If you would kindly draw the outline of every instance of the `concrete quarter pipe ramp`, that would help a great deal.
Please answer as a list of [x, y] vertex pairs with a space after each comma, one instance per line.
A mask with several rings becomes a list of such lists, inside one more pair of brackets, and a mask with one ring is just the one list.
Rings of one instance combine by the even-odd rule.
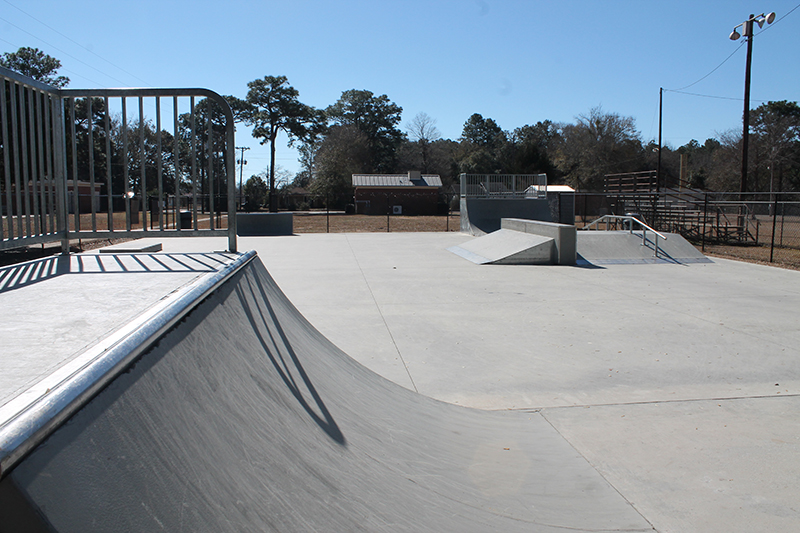
[[407, 390], [372, 373], [332, 345], [304, 319], [281, 292], [258, 259], [245, 265], [9, 472], [0, 483], [0, 531], [536, 531], [652, 531], [650, 525], [536, 412], [473, 410], [442, 403]]

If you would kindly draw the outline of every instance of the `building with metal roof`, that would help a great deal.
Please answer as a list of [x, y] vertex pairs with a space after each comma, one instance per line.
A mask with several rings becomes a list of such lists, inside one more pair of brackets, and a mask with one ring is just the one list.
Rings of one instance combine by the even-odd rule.
[[352, 174], [352, 183], [355, 189], [355, 204], [357, 213], [367, 214], [384, 215], [388, 213], [395, 214], [420, 215], [433, 215], [437, 213], [442, 182], [439, 175], [423, 175], [418, 171], [411, 171], [406, 174]]

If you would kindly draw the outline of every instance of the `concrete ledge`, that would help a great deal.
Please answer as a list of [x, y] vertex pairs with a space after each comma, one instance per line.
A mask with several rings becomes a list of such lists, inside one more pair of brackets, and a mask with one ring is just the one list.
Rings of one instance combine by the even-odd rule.
[[565, 265], [575, 265], [577, 258], [577, 230], [575, 226], [535, 220], [510, 218], [503, 218], [501, 221], [501, 228], [547, 237], [554, 239], [554, 264]]
[[237, 213], [237, 235], [242, 236], [270, 236], [293, 235], [293, 213]]

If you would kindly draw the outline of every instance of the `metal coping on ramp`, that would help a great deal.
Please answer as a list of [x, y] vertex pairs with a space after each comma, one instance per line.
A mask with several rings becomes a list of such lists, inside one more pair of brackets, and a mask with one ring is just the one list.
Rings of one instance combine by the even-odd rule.
[[220, 269], [201, 278], [196, 282], [174, 292], [121, 328], [77, 357], [71, 367], [79, 367], [64, 378], [54, 372], [52, 385], [48, 385], [45, 393], [32, 399], [25, 399], [25, 405], [0, 422], [0, 478], [4, 477], [18, 462], [118, 375], [161, 336], [229, 278], [256, 257], [256, 251], [250, 251], [241, 255]]

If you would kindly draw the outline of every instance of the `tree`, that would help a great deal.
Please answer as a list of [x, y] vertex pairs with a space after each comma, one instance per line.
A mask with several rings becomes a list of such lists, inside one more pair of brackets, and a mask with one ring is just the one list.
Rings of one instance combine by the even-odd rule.
[[69, 78], [64, 76], [56, 76], [58, 68], [61, 68], [61, 62], [57, 59], [50, 56], [41, 51], [37, 48], [25, 47], [21, 47], [15, 52], [5, 53], [0, 56], [0, 66], [8, 68], [38, 81], [52, 85], [59, 88], [66, 87], [69, 83]]
[[508, 140], [506, 135], [493, 119], [484, 117], [476, 112], [465, 122], [462, 133], [460, 149], [457, 158], [461, 172], [482, 174], [507, 172], [502, 161], [501, 151]]
[[249, 212], [257, 210], [264, 204], [267, 197], [268, 188], [264, 179], [265, 173], [263, 172], [257, 175], [253, 175], [245, 182], [243, 189], [243, 193], [245, 197], [245, 203], [244, 207], [245, 211]]
[[341, 208], [345, 198], [351, 195], [353, 190], [351, 178], [352, 174], [368, 172], [371, 154], [369, 140], [363, 132], [353, 125], [333, 126], [319, 147], [315, 157], [316, 177], [312, 184], [311, 189], [313, 193], [333, 199], [334, 204]]
[[324, 121], [320, 112], [298, 100], [299, 92], [289, 84], [286, 76], [266, 76], [262, 79], [258, 79], [248, 83], [249, 90], [245, 101], [230, 97], [227, 99], [235, 110], [235, 114], [249, 126], [253, 126], [252, 136], [262, 139], [261, 144], [270, 144], [270, 173], [269, 177], [270, 211], [277, 211], [277, 198], [275, 194], [275, 141], [280, 130], [288, 134], [290, 147], [297, 140], [301, 141], [319, 134], [324, 129]]
[[493, 119], [489, 118], [484, 119], [480, 114], [476, 113], [471, 115], [464, 125], [461, 140], [465, 141], [481, 147], [487, 147], [494, 144], [502, 133], [502, 130]]
[[[770, 190], [782, 190], [783, 184], [784, 172], [791, 177], [800, 173], [800, 107], [796, 102], [780, 101], [775, 102], [771, 101], [751, 111], [751, 120], [753, 136], [755, 137], [756, 161], [764, 160], [765, 168], [768, 172], [767, 179]], [[753, 189], [758, 190], [757, 181], [759, 168], [755, 168], [756, 185]], [[773, 183], [777, 171], [778, 183]]]
[[558, 135], [557, 127], [548, 119], [543, 122], [538, 122], [534, 125], [526, 125], [516, 129], [509, 135], [510, 146], [508, 168], [509, 172], [517, 174], [535, 174], [544, 173], [548, 175], [548, 181], [552, 181], [558, 178], [557, 172], [548, 152]]
[[633, 118], [605, 112], [599, 106], [590, 110], [588, 114], [579, 116], [576, 124], [562, 125], [555, 153], [555, 162], [558, 169], [563, 172], [568, 183], [574, 187], [586, 190], [602, 190], [604, 175], [643, 170], [644, 161], [642, 144]]
[[420, 156], [420, 165], [419, 169], [424, 173], [430, 173], [430, 147], [431, 143], [439, 139], [441, 135], [435, 125], [436, 121], [423, 112], [419, 112], [406, 127], [411, 141], [417, 146]]
[[336, 103], [326, 108], [325, 113], [327, 117], [334, 125], [354, 127], [366, 137], [370, 154], [368, 167], [363, 171], [382, 173], [389, 173], [395, 170], [397, 156], [396, 151], [400, 143], [404, 138], [404, 134], [397, 127], [401, 120], [402, 108], [390, 101], [386, 95], [376, 96], [369, 90], [353, 90], [344, 91]]

